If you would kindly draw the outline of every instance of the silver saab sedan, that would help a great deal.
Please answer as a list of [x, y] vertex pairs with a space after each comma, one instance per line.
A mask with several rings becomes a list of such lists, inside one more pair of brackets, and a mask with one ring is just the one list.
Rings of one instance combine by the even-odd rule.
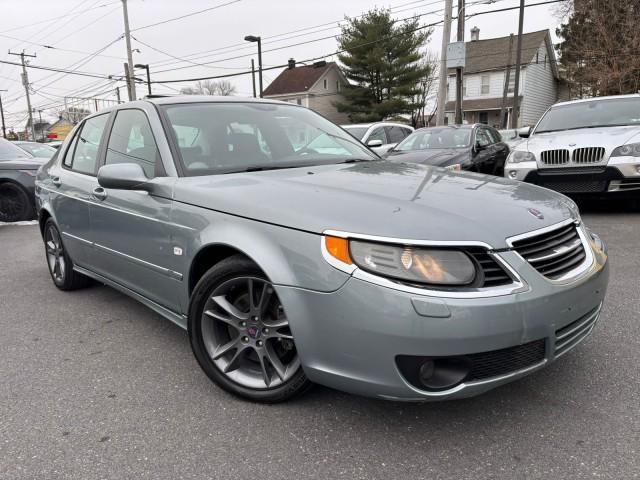
[[37, 206], [49, 272], [59, 290], [79, 289], [93, 279], [126, 293], [187, 330], [193, 351], [204, 372], [223, 389], [254, 401], [281, 402], [318, 383], [357, 394], [400, 400], [429, 400], [472, 396], [538, 370], [571, 350], [591, 333], [600, 313], [608, 281], [607, 253], [601, 239], [584, 226], [574, 203], [560, 194], [525, 183], [473, 173], [382, 161], [342, 129], [304, 107], [272, 101], [208, 97], [167, 97], [127, 103], [85, 118], [36, 177]]

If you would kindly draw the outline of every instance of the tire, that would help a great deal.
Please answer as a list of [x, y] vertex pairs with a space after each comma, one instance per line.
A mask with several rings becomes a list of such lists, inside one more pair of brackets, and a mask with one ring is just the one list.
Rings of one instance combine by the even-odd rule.
[[10, 182], [0, 183], [0, 221], [5, 222], [16, 222], [33, 218], [33, 209], [27, 193], [23, 188], [16, 184]]
[[73, 262], [64, 247], [60, 233], [53, 219], [50, 218], [46, 220], [43, 231], [43, 236], [48, 269], [54, 284], [58, 289], [65, 291], [70, 291], [84, 288], [90, 284], [89, 278], [73, 270]]
[[284, 310], [271, 283], [255, 263], [243, 256], [237, 255], [221, 261], [205, 273], [196, 286], [192, 295], [189, 308], [188, 329], [191, 346], [198, 363], [210, 379], [224, 390], [242, 398], [261, 403], [276, 403], [286, 401], [308, 390], [312, 385], [303, 372]]

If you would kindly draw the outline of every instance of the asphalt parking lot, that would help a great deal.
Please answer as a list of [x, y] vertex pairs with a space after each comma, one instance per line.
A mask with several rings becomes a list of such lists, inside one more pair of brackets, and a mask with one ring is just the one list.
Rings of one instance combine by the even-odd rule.
[[196, 364], [185, 332], [124, 295], [102, 285], [71, 293], [59, 292], [50, 281], [36, 225], [0, 226], [0, 479], [246, 479], [255, 477], [277, 479], [332, 478], [361, 479], [509, 479], [640, 478], [640, 214], [621, 204], [607, 209], [588, 204], [583, 219], [609, 244], [611, 263], [611, 283], [603, 314], [591, 338], [560, 361], [538, 373], [474, 399], [430, 404], [401, 404], [362, 398], [319, 387], [292, 403], [264, 407], [235, 399], [214, 386]]

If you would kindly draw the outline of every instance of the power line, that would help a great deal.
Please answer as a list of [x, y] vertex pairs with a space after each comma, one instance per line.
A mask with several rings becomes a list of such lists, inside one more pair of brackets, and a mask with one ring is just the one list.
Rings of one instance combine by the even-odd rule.
[[[108, 77], [100, 74], [85, 72], [71, 71], [67, 70], [59, 69], [52, 67], [39, 66], [37, 65], [29, 64], [25, 67], [36, 69], [51, 71], [60, 73], [71, 74], [82, 76], [104, 79], [108, 79]], [[0, 64], [6, 64], [10, 65], [21, 66], [21, 63], [4, 60], [0, 60]]]
[[241, 0], [233, 0], [228, 2], [204, 9], [180, 16], [168, 19], [162, 21], [131, 29], [132, 32], [164, 24], [182, 19], [217, 9], [240, 2]]

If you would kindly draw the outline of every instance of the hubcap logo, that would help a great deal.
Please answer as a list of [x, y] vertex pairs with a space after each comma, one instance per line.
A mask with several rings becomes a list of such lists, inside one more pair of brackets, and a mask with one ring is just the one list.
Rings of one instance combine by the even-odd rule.
[[252, 339], [256, 339], [260, 337], [261, 335], [260, 329], [258, 327], [254, 326], [251, 326], [247, 328], [247, 333]]
[[529, 213], [540, 220], [542, 220], [544, 219], [544, 215], [538, 210], [534, 208], [529, 208], [527, 209]]

